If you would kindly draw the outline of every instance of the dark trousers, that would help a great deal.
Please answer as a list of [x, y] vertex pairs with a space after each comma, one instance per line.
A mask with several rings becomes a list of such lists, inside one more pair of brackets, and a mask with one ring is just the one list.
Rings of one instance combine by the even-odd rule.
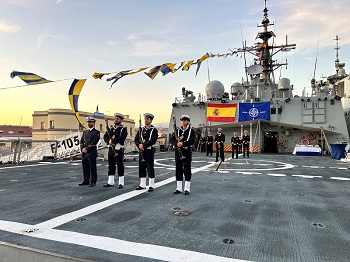
[[243, 157], [245, 157], [245, 152], [247, 152], [247, 156], [249, 159], [249, 143], [247, 144], [243, 144]]
[[218, 162], [218, 159], [220, 155], [220, 158], [223, 162], [224, 160], [224, 148], [223, 144], [220, 144], [220, 148], [219, 149], [217, 144], [216, 147], [216, 162]]
[[118, 176], [124, 176], [124, 162], [123, 164], [124, 156], [124, 149], [122, 148], [119, 150], [115, 150], [118, 154], [115, 158], [111, 148], [109, 148], [108, 157], [108, 176], [114, 176], [116, 173], [116, 165], [117, 163], [118, 171]]
[[239, 154], [238, 149], [238, 145], [232, 145], [232, 158], [234, 158], [234, 153], [236, 153], [236, 158], [238, 158], [238, 152]]
[[142, 153], [143, 155], [143, 159], [146, 161], [141, 162], [141, 158], [139, 158], [139, 178], [143, 178], [146, 177], [146, 173], [148, 173], [148, 177], [151, 178], [155, 178], [154, 163], [154, 152], [153, 148], [149, 149], [145, 149]]
[[200, 147], [200, 152], [206, 152], [205, 145], [205, 143], [202, 144], [201, 142]]
[[82, 158], [82, 164], [83, 170], [84, 182], [96, 183], [97, 179], [97, 173], [96, 160], [96, 156], [91, 157], [87, 156], [86, 156]]
[[213, 150], [213, 143], [208, 143], [207, 146], [207, 154], [206, 155], [208, 156], [210, 152], [210, 156], [212, 156]]
[[180, 159], [178, 149], [175, 150], [176, 173], [176, 181], [183, 181], [183, 177], [185, 177], [185, 181], [191, 181], [191, 175], [192, 177], [191, 169], [192, 153], [190, 148], [188, 149], [183, 149], [182, 151], [183, 155], [185, 158], [181, 160]]

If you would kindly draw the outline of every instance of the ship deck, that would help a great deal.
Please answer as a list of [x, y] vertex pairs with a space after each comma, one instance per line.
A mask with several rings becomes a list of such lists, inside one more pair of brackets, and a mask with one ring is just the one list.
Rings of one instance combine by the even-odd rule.
[[[133, 190], [139, 185], [137, 161], [125, 161], [125, 187], [121, 189], [101, 187], [107, 180], [107, 161], [98, 160], [98, 179], [96, 187], [77, 186], [82, 180], [82, 168], [79, 160], [69, 161], [26, 163], [14, 166], [0, 165], [0, 183], [0, 240], [4, 244], [59, 256], [78, 261], [268, 261], [350, 261], [350, 255], [350, 176], [349, 163], [338, 161], [327, 156], [309, 157], [286, 154], [253, 154], [248, 158], [230, 159], [221, 165], [217, 172], [214, 157], [207, 157], [202, 153], [194, 152], [192, 167], [193, 172], [190, 195], [173, 195], [176, 186], [174, 152], [161, 152], [156, 154], [156, 184], [154, 192]], [[11, 261], [11, 253], [3, 253], [1, 261]]]

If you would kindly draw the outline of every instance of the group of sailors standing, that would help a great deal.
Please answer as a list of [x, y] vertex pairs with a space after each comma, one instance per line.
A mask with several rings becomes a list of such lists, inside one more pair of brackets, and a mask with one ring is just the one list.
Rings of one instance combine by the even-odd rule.
[[[182, 125], [171, 135], [170, 143], [176, 148], [175, 153], [176, 172], [175, 176], [176, 180], [176, 189], [173, 194], [178, 194], [183, 193], [188, 196], [190, 192], [191, 177], [192, 147], [195, 141], [195, 133], [190, 124], [190, 119], [188, 115], [184, 115], [180, 118]], [[153, 192], [155, 185], [154, 154], [154, 146], [158, 137], [158, 130], [151, 124], [155, 115], [148, 113], [144, 113], [144, 119], [145, 125], [139, 128], [139, 130], [136, 134], [134, 141], [139, 150], [139, 174], [140, 184], [135, 190], [146, 190], [146, 179], [148, 175], [149, 181], [148, 192]], [[118, 189], [124, 188], [124, 145], [127, 134], [127, 128], [121, 124], [125, 116], [119, 113], [114, 113], [114, 124], [110, 129], [107, 125], [107, 130], [103, 137], [108, 146], [108, 178], [107, 183], [102, 187], [114, 187], [115, 183], [115, 176], [117, 171], [118, 177]], [[95, 125], [96, 119], [92, 117], [87, 117], [88, 129], [84, 131], [80, 141], [80, 146], [82, 154], [83, 178], [85, 179], [78, 186], [88, 185], [90, 187], [96, 186], [97, 176], [96, 160], [97, 156], [97, 144], [100, 139], [100, 132], [95, 129]], [[184, 187], [183, 192], [183, 180], [185, 180]]]
[[[214, 139], [210, 132], [208, 132], [208, 137], [202, 134], [199, 140], [199, 144], [198, 151], [202, 152], [206, 152], [206, 156], [212, 156], [213, 150], [213, 144], [215, 140], [216, 156], [216, 162], [218, 162], [219, 158], [224, 162], [224, 152], [225, 134], [222, 133], [222, 129], [218, 127], [218, 131]], [[243, 136], [237, 136], [237, 132], [233, 132], [233, 136], [231, 138], [231, 142], [232, 158], [238, 158], [239, 154], [243, 153], [243, 157], [247, 156], [249, 158], [250, 137], [246, 129]]]

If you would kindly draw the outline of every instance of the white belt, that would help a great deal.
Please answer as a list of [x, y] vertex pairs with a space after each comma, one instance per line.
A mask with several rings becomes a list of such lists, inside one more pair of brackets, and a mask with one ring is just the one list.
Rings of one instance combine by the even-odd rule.
[[120, 145], [119, 143], [115, 145], [115, 149], [117, 150], [121, 150], [119, 149], [124, 148], [124, 145]]

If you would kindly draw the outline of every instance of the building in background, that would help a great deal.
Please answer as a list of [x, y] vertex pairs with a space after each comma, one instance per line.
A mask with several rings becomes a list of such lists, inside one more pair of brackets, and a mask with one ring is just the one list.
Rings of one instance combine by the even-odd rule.
[[[69, 109], [50, 109], [43, 111], [34, 111], [33, 115], [33, 119], [32, 140], [56, 140], [66, 136], [72, 133], [78, 132], [83, 130], [76, 118], [74, 113]], [[94, 116], [96, 119], [96, 129], [101, 131], [101, 136], [106, 130], [106, 124], [104, 114], [97, 112], [93, 113], [89, 112], [79, 112], [82, 120], [86, 124], [86, 117], [90, 116]], [[135, 135], [135, 122], [133, 119], [129, 119], [129, 115], [124, 115], [123, 125], [126, 126], [128, 133], [127, 139], [133, 139]], [[114, 116], [107, 116], [109, 126], [113, 125], [114, 121]]]
[[0, 125], [0, 137], [3, 138], [15, 139], [18, 138], [31, 138], [32, 136], [32, 127], [28, 126], [20, 126], [4, 125]]

